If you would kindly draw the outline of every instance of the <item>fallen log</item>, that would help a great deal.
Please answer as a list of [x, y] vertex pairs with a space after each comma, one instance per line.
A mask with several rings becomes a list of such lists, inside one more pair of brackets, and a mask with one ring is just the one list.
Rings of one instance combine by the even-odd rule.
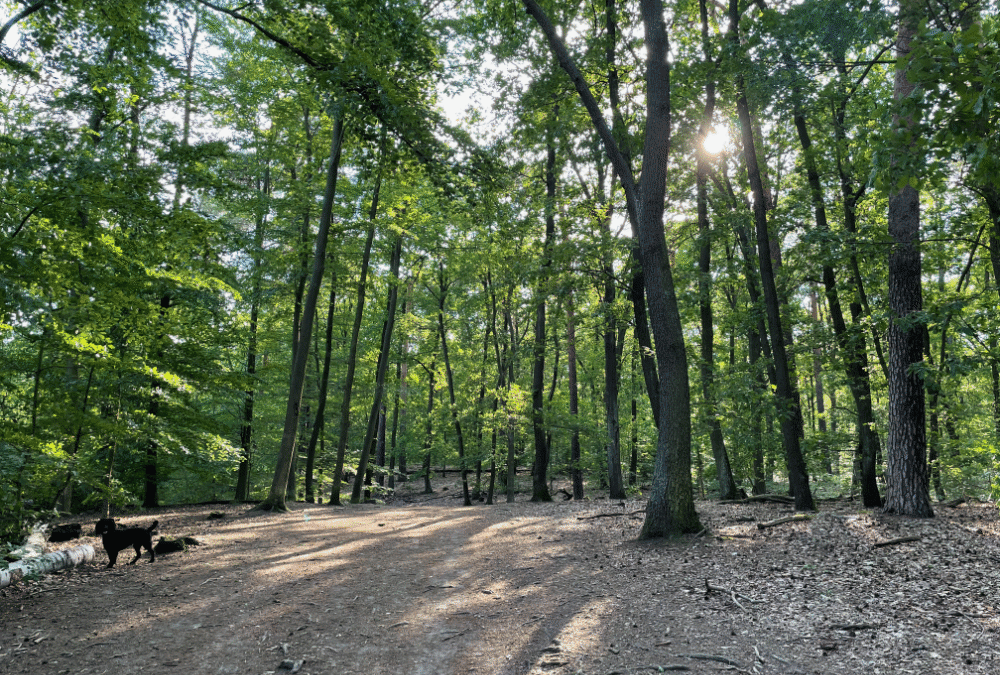
[[758, 529], [764, 529], [791, 522], [809, 521], [814, 517], [808, 514], [796, 514], [794, 515], [760, 523], [757, 524]]
[[38, 574], [44, 574], [93, 561], [95, 553], [94, 548], [86, 544], [66, 549], [24, 559], [10, 564], [8, 569], [0, 570], [0, 588], [4, 588], [27, 575]]

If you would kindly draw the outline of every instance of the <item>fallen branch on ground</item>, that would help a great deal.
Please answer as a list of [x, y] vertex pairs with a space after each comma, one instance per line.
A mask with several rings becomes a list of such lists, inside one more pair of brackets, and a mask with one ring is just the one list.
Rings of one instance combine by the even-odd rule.
[[724, 504], [748, 504], [760, 502], [771, 502], [783, 504], [794, 504], [794, 498], [782, 495], [770, 494], [764, 494], [762, 495], [754, 495], [743, 499], [733, 500], [722, 500], [717, 503]]
[[752, 598], [736, 591], [735, 589], [712, 585], [706, 578], [706, 594], [714, 591], [730, 595], [733, 602], [746, 611], [748, 610], [738, 602], [737, 598], [741, 598], [752, 603], [762, 603], [765, 601]]
[[705, 660], [718, 662], [733, 666], [742, 670], [744, 668], [742, 664], [723, 656], [704, 654], [676, 654], [677, 657], [694, 659], [699, 660]]
[[876, 548], [911, 542], [916, 542], [921, 540], [921, 536], [907, 536], [898, 538], [874, 543], [872, 547]]
[[758, 529], [763, 529], [791, 522], [798, 522], [811, 520], [814, 516], [806, 514], [797, 514], [785, 517], [757, 524]]
[[638, 515], [645, 513], [645, 508], [637, 511], [616, 513], [602, 513], [589, 516], [578, 516], [578, 520], [586, 520], [607, 517], [617, 517]]
[[861, 630], [878, 629], [880, 625], [864, 623], [866, 624], [833, 624], [829, 627], [834, 630], [850, 631]]

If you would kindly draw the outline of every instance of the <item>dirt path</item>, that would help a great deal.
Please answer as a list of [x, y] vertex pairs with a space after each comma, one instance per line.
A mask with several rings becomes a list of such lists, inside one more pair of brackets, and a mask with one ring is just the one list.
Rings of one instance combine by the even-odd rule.
[[[161, 535], [192, 535], [205, 543], [193, 550], [106, 571], [100, 542], [97, 563], [0, 592], [0, 673], [206, 673], [280, 673], [283, 660], [309, 674], [423, 674], [630, 673], [676, 667], [703, 674], [731, 670], [762, 673], [1000, 673], [1000, 550], [995, 507], [958, 508], [929, 523], [883, 519], [847, 507], [827, 507], [814, 520], [761, 530], [755, 524], [788, 513], [784, 507], [698, 505], [713, 534], [671, 543], [635, 543], [642, 503], [597, 502], [460, 507], [449, 497], [424, 503], [338, 507], [297, 505], [291, 514], [257, 515], [243, 507], [225, 507], [226, 519], [206, 521], [210, 508], [166, 509], [123, 521], [140, 526], [157, 517]], [[907, 534], [924, 537], [921, 542], [878, 548], [872, 543]], [[708, 591], [705, 583], [734, 590], [730, 592]]]

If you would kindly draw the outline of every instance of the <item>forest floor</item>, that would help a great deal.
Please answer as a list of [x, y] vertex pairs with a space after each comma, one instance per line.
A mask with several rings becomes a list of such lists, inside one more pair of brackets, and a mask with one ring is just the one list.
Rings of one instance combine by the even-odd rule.
[[[290, 514], [259, 513], [244, 505], [163, 508], [122, 517], [124, 524], [145, 526], [156, 517], [161, 535], [196, 537], [202, 545], [126, 567], [126, 550], [112, 570], [97, 537], [84, 538], [98, 550], [95, 562], [0, 591], [0, 674], [197, 673], [408, 674], [597, 674], [684, 671], [695, 673], [1000, 673], [1000, 524], [996, 505], [938, 506], [936, 519], [923, 521], [880, 515], [849, 501], [824, 502], [814, 518], [759, 529], [758, 525], [793, 513], [788, 505], [697, 503], [706, 533], [670, 541], [637, 542], [643, 500], [500, 504], [462, 508], [456, 488], [425, 497], [412, 482], [389, 505], [327, 506], [296, 504]], [[93, 519], [80, 518], [86, 532], [93, 532]], [[878, 546], [907, 536], [920, 540]], [[208, 520], [211, 511], [225, 512], [225, 518]]]

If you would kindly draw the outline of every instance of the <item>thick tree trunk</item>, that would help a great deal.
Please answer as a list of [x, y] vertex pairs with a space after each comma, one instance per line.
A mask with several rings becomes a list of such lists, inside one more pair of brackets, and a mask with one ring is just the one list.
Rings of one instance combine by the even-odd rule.
[[[885, 512], [920, 517], [933, 517], [929, 494], [924, 386], [918, 371], [923, 360], [924, 325], [916, 318], [922, 310], [921, 258], [919, 247], [920, 212], [919, 192], [907, 183], [903, 188], [892, 192], [889, 200], [888, 229], [892, 244], [888, 259], [890, 324], [889, 329], [889, 431], [887, 441], [887, 487]], [[912, 94], [914, 86], [906, 77], [906, 60], [916, 31], [923, 5], [917, 0], [902, 0], [900, 7], [900, 19], [897, 40], [897, 66], [893, 96], [898, 103]], [[893, 121], [896, 128], [910, 127], [913, 120], [898, 118]]]
[[667, 385], [660, 388], [660, 423], [652, 491], [640, 537], [647, 538], [701, 531], [701, 526], [694, 505], [690, 471], [691, 449], [690, 394], [682, 326], [672, 275], [666, 255], [663, 222], [667, 162], [670, 146], [670, 83], [666, 28], [661, 0], [643, 0], [640, 4], [645, 29], [647, 58], [646, 69], [647, 107], [642, 190], [638, 189], [633, 173], [617, 145], [585, 80], [547, 16], [535, 0], [522, 1], [543, 31], [561, 66], [571, 78], [591, 118], [625, 190], [630, 220], [638, 235], [641, 265], [645, 276], [659, 375]]

